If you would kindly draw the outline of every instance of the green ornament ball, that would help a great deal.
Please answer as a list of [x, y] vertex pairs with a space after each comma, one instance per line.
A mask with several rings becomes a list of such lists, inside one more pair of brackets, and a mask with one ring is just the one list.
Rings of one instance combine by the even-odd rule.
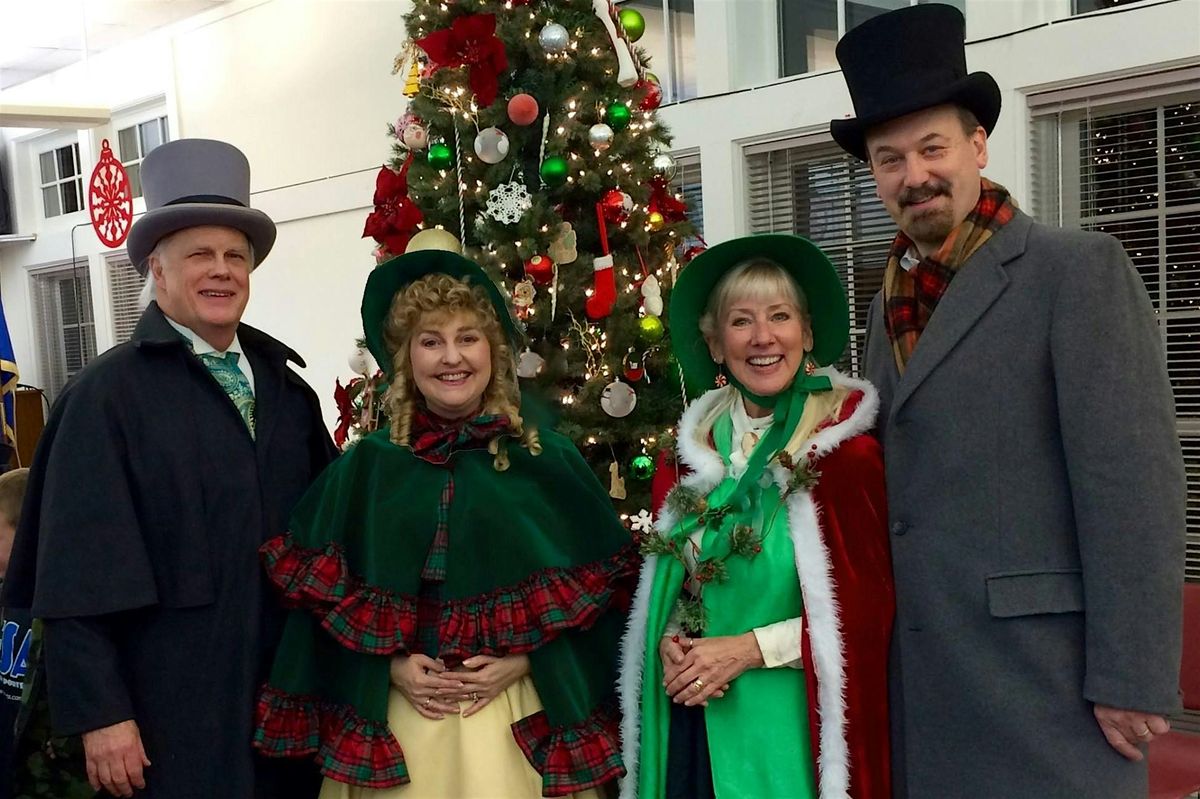
[[620, 131], [627, 127], [631, 119], [631, 112], [628, 106], [621, 102], [613, 102], [606, 107], [605, 114], [605, 118], [609, 126], [615, 131]]
[[651, 345], [659, 343], [663, 339], [665, 332], [665, 327], [660, 317], [652, 315], [646, 315], [639, 320], [638, 327], [638, 337], [639, 341], [646, 345]]
[[568, 175], [568, 164], [566, 159], [560, 156], [552, 156], [545, 159], [542, 163], [540, 169], [540, 175], [543, 181], [550, 187], [557, 187], [562, 186], [566, 182]]
[[643, 35], [645, 31], [645, 21], [641, 13], [634, 9], [630, 8], [624, 8], [619, 13], [619, 20], [628, 37], [631, 42], [637, 42]]
[[452, 150], [446, 143], [435, 143], [429, 146], [427, 154], [427, 161], [433, 167], [440, 170], [447, 169], [452, 165]]
[[646, 480], [651, 478], [655, 471], [655, 465], [652, 459], [646, 454], [636, 456], [632, 459], [629, 470], [630, 475], [636, 480]]

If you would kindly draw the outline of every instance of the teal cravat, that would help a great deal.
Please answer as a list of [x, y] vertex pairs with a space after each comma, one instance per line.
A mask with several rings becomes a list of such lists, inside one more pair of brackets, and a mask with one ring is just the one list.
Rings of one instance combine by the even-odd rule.
[[239, 353], [231, 352], [220, 354], [212, 352], [197, 355], [236, 406], [253, 438], [255, 434], [255, 398], [246, 376], [238, 366]]

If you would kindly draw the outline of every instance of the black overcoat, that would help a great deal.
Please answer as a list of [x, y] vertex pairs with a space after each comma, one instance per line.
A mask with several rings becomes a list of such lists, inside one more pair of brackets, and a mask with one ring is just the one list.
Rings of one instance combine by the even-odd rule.
[[135, 719], [150, 761], [144, 798], [189, 799], [303, 796], [276, 763], [261, 762], [251, 749], [255, 692], [267, 675], [282, 616], [265, 582], [256, 549], [268, 538], [283, 533], [293, 504], [334, 454], [314, 393], [286, 363], [303, 361], [285, 345], [244, 324], [237, 334], [255, 375], [257, 434], [252, 439], [234, 405], [153, 303], [141, 318], [131, 341], [104, 353], [73, 379], [56, 403], [36, 453], [9, 574], [6, 600], [46, 620], [45, 653], [53, 721], [58, 733], [73, 734]]

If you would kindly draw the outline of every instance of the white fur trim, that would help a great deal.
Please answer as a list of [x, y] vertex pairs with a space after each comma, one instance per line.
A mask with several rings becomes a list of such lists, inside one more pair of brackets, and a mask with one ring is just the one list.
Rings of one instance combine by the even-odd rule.
[[[851, 770], [846, 731], [845, 668], [839, 604], [829, 555], [820, 526], [820, 511], [809, 491], [798, 491], [787, 500], [789, 525], [808, 624], [808, 632], [818, 684], [819, 726], [818, 790], [820, 799], [847, 799]], [[620, 785], [620, 799], [637, 799], [641, 721], [641, 697], [648, 607], [657, 559], [649, 558], [643, 566], [622, 646], [619, 692], [622, 711], [622, 753], [627, 773]], [[711, 490], [724, 475], [724, 464], [707, 440], [712, 421], [723, 402], [733, 402], [733, 390], [726, 388], [708, 392], [689, 405], [680, 421], [678, 439], [680, 460], [693, 471], [680, 482], [701, 491]], [[817, 372], [829, 376], [834, 385], [860, 391], [864, 395], [850, 417], [815, 434], [803, 445], [807, 451], [815, 444], [818, 457], [830, 453], [843, 442], [873, 428], [879, 405], [878, 393], [869, 382], [846, 377], [830, 367]], [[665, 507], [656, 524], [659, 530], [669, 530], [676, 520]], [[777, 465], [771, 469], [779, 486], [786, 485], [787, 471]]]
[[657, 557], [650, 557], [645, 560], [642, 566], [630, 613], [628, 624], [622, 640], [618, 693], [622, 712], [621, 729], [622, 755], [627, 774], [620, 781], [620, 799], [636, 799], [638, 790], [641, 717], [641, 695], [645, 662], [645, 638], [650, 596], [657, 565]]
[[841, 799], [849, 794], [849, 758], [846, 734], [845, 669], [840, 613], [828, 552], [820, 528], [819, 511], [809, 491], [798, 491], [788, 501], [789, 526], [794, 548], [797, 572], [801, 586], [816, 679], [819, 722], [818, 786], [820, 799]]
[[683, 483], [706, 493], [718, 484], [724, 476], [725, 468], [721, 456], [707, 443], [713, 420], [719, 411], [732, 404], [736, 396], [736, 389], [730, 386], [709, 391], [688, 406], [680, 420], [677, 439], [679, 459], [692, 471]]

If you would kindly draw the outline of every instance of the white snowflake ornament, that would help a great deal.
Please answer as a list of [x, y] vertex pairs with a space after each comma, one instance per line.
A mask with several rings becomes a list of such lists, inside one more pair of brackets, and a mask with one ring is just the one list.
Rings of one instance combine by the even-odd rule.
[[631, 527], [634, 532], [648, 533], [652, 530], [653, 522], [652, 515], [645, 509], [641, 509], [637, 515], [631, 517]]
[[513, 181], [499, 185], [490, 192], [486, 204], [485, 214], [494, 220], [503, 224], [515, 224], [519, 222], [524, 213], [532, 207], [532, 198], [525, 184]]

